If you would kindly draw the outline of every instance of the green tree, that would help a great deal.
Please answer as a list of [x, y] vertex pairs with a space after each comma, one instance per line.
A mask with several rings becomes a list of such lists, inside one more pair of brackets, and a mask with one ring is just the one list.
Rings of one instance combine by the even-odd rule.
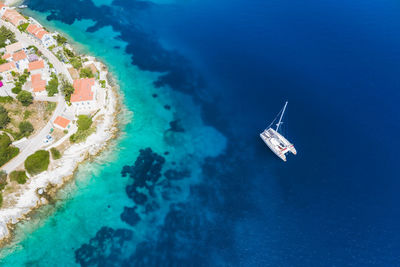
[[23, 106], [29, 106], [33, 101], [33, 97], [31, 93], [27, 91], [23, 90], [22, 90], [18, 93], [17, 98], [17, 100], [21, 102]]
[[6, 41], [7, 39], [11, 41], [11, 43], [12, 43], [16, 42], [15, 35], [12, 31], [8, 29], [4, 26], [1, 26], [0, 29], [0, 48], [6, 46]]
[[24, 165], [27, 172], [32, 175], [35, 175], [47, 170], [50, 160], [49, 152], [44, 150], [38, 150], [33, 154], [28, 157], [25, 161]]
[[70, 100], [71, 94], [73, 94], [74, 90], [74, 88], [68, 81], [64, 80], [63, 79], [61, 89], [65, 97], [65, 100], [69, 102]]
[[80, 71], [80, 78], [93, 78], [94, 76], [94, 75], [91, 70], [90, 68], [82, 68]]
[[53, 147], [53, 148], [50, 149], [51, 154], [53, 159], [56, 160], [61, 158], [61, 155], [60, 151]]
[[26, 121], [22, 121], [24, 122], [20, 122], [18, 128], [19, 126], [20, 134], [23, 136], [28, 136], [34, 131], [34, 127], [33, 126], [30, 122]]
[[8, 111], [2, 106], [0, 104], [0, 129], [4, 129], [10, 121], [10, 119], [8, 115]]
[[68, 40], [64, 37], [60, 35], [57, 35], [55, 38], [57, 42], [58, 45], [62, 45], [66, 43], [67, 41]]
[[74, 55], [73, 51], [69, 50], [69, 49], [64, 47], [63, 52], [64, 50], [65, 55], [66, 55], [70, 58], [71, 58], [75, 57], [75, 53]]
[[25, 171], [14, 171], [10, 173], [10, 179], [11, 181], [15, 181], [19, 184], [25, 184], [28, 178]]
[[54, 96], [57, 92], [58, 94], [58, 88], [59, 84], [57, 76], [54, 74], [51, 75], [52, 79], [49, 82], [47, 86], [46, 87], [46, 91], [47, 89], [48, 96]]

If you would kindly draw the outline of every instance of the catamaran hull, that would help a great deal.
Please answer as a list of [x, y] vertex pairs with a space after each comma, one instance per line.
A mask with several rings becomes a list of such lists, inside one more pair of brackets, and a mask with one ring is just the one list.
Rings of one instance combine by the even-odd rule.
[[297, 152], [293, 145], [284, 137], [272, 128], [271, 128], [264, 130], [260, 135], [261, 138], [270, 149], [280, 158], [284, 161], [286, 161], [286, 153], [290, 152], [296, 156]]
[[271, 150], [273, 152], [280, 158], [284, 161], [286, 162], [286, 157], [285, 155], [280, 153], [274, 149], [274, 147], [271, 142], [270, 142], [268, 138], [266, 138], [261, 132], [260, 136], [261, 138], [264, 142]]

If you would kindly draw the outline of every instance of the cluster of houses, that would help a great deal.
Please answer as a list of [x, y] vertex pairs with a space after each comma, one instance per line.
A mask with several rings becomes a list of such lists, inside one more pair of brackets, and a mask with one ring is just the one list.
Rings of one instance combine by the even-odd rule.
[[0, 75], [2, 76], [3, 82], [12, 82], [14, 78], [15, 73], [23, 74], [26, 69], [31, 74], [29, 82], [25, 85], [25, 89], [32, 92], [36, 95], [45, 94], [46, 90], [45, 89], [47, 81], [50, 79], [50, 71], [48, 66], [43, 59], [39, 58], [35, 52], [35, 49], [31, 48], [29, 49], [23, 46], [21, 42], [18, 42], [8, 45], [3, 49], [4, 53], [1, 58], [7, 62], [0, 65]]
[[[0, 50], [3, 54], [1, 57], [8, 62], [0, 64], [0, 72], [3, 82], [13, 82], [13, 72], [22, 74], [26, 70], [30, 73], [30, 77], [27, 82], [24, 89], [33, 92], [35, 96], [46, 95], [46, 85], [50, 78], [51, 71], [49, 65], [37, 55], [35, 49], [24, 47], [20, 41], [9, 45]], [[98, 108], [97, 93], [99, 86], [95, 78], [79, 78], [79, 74], [77, 70], [73, 68], [69, 68], [68, 70], [73, 80], [74, 91], [70, 100], [73, 113], [77, 115], [84, 114], [88, 114], [94, 111]], [[26, 32], [33, 38], [37, 39], [41, 44], [47, 48], [58, 45], [51, 33], [47, 31], [38, 23], [31, 19], [27, 19], [15, 10], [7, 6], [0, 2], [0, 18], [7, 21], [17, 27], [23, 24], [29, 24], [26, 28]], [[70, 127], [71, 120], [59, 115], [52, 124], [59, 129], [65, 130]], [[95, 74], [99, 73], [94, 63], [85, 65]]]
[[4, 3], [0, 2], [0, 17], [4, 20], [9, 22], [17, 27], [23, 24], [28, 23], [27, 32], [33, 36], [33, 37], [38, 39], [45, 47], [49, 47], [57, 44], [56, 40], [52, 37], [54, 36], [44, 29], [41, 25], [36, 22], [32, 23], [22, 15], [14, 9], [7, 7]]

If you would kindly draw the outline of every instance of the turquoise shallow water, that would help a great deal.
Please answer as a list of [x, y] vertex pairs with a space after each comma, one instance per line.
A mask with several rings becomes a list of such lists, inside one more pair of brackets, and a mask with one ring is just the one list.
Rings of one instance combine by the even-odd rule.
[[[60, 194], [61, 201], [54, 207], [42, 208], [34, 220], [18, 227], [16, 242], [2, 250], [2, 262], [7, 266], [91, 265], [112, 266], [399, 266], [400, 237], [399, 182], [399, 166], [395, 148], [399, 146], [400, 122], [398, 113], [400, 56], [400, 26], [398, 1], [357, 0], [353, 1], [336, 0], [299, 2], [287, 0], [188, 0], [162, 0], [152, 1], [130, 0], [24, 0], [46, 26], [60, 29], [70, 35], [81, 50], [93, 54], [107, 63], [121, 86], [126, 112], [121, 115], [123, 133], [111, 150], [102, 157], [81, 167], [77, 179]], [[283, 163], [267, 148], [257, 134], [267, 126], [286, 100], [290, 101], [284, 120], [285, 136], [296, 145], [299, 153]], [[203, 122], [219, 130], [223, 136]]]
[[[124, 51], [126, 43], [114, 38], [118, 33], [113, 32], [112, 27], [105, 27], [93, 33], [83, 31], [94, 23], [89, 20], [78, 21], [70, 26], [59, 22], [53, 23], [44, 20], [45, 15], [26, 10], [26, 13], [35, 17], [47, 27], [60, 30], [75, 41], [74, 45], [83, 53], [88, 53], [105, 62], [113, 74], [121, 90], [123, 107], [119, 116], [121, 135], [111, 143], [110, 148], [92, 162], [81, 165], [74, 181], [59, 193], [60, 201], [53, 206], [41, 208], [31, 221], [19, 224], [16, 230], [16, 238], [11, 245], [1, 251], [2, 263], [12, 266], [22, 266], [27, 265], [70, 266], [75, 264], [74, 251], [93, 236], [104, 225], [117, 228], [123, 227], [133, 230], [135, 234], [134, 239], [138, 242], [154, 233], [155, 226], [161, 224], [168, 209], [169, 204], [186, 198], [189, 193], [189, 186], [201, 180], [200, 165], [205, 157], [219, 155], [225, 148], [225, 138], [213, 128], [203, 125], [200, 115], [200, 109], [192, 100], [190, 96], [175, 92], [166, 87], [154, 89], [153, 82], [160, 74], [142, 71], [130, 64], [131, 58]], [[150, 147], [159, 154], [168, 153], [169, 162], [174, 162], [174, 168], [188, 168], [192, 170], [191, 177], [180, 184], [181, 190], [168, 201], [159, 201], [161, 207], [157, 214], [145, 217], [143, 221], [133, 228], [119, 219], [124, 206], [130, 206], [131, 201], [124, 191], [129, 179], [120, 176], [121, 168], [127, 164], [133, 164], [132, 160], [137, 157], [140, 148]], [[185, 132], [167, 136], [163, 133], [171, 127], [169, 123], [179, 117], [181, 126], [185, 128]], [[163, 105], [170, 105], [171, 109], [166, 109]], [[157, 97], [152, 96], [157, 92]], [[190, 161], [185, 160], [190, 156]], [[167, 162], [165, 168], [169, 167]]]

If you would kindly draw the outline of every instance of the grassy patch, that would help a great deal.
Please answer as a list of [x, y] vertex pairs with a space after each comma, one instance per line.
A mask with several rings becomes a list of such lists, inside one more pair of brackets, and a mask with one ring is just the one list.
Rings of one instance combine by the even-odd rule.
[[55, 102], [47, 102], [46, 109], [46, 113], [51, 113], [56, 109], [57, 103]]
[[10, 96], [0, 96], [0, 103], [10, 103], [14, 101], [14, 99]]

